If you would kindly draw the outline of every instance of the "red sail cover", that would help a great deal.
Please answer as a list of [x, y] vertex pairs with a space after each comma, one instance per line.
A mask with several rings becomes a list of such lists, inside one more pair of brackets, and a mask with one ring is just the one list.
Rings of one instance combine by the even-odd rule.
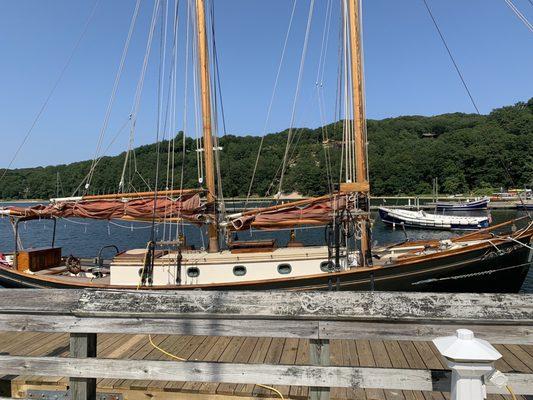
[[347, 205], [346, 196], [341, 196], [330, 199], [324, 199], [313, 201], [306, 205], [292, 206], [289, 204], [285, 207], [270, 210], [266, 208], [254, 214], [245, 215], [231, 220], [231, 228], [234, 230], [242, 230], [251, 228], [266, 229], [271, 229], [275, 230], [276, 228], [306, 225], [324, 225], [330, 222], [333, 216], [334, 212], [344, 209]]
[[7, 207], [11, 215], [30, 219], [59, 217], [73, 217], [97, 219], [118, 219], [149, 220], [154, 217], [158, 220], [173, 218], [181, 218], [195, 222], [200, 222], [205, 212], [205, 205], [201, 205], [200, 194], [181, 195], [180, 198], [175, 200], [167, 197], [157, 197], [154, 214], [154, 198], [147, 198], [124, 200], [119, 199], [103, 200], [88, 200], [72, 201], [38, 205], [30, 207]]

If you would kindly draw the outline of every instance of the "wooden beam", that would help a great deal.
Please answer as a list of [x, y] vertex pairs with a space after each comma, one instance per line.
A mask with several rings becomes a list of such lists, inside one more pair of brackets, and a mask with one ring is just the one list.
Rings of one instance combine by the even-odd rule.
[[133, 318], [91, 317], [61, 316], [0, 314], [0, 331], [39, 332], [56, 332], [81, 333], [85, 332], [100, 333], [156, 334], [177, 335], [218, 336], [282, 337], [287, 338], [319, 338], [319, 321], [301, 321], [258, 319], [243, 320], [229, 319], [164, 318], [149, 318], [137, 317]]
[[97, 333], [159, 334], [174, 335], [273, 337], [313, 339], [396, 340], [429, 341], [439, 336], [453, 334], [457, 328], [467, 328], [473, 330], [477, 336], [494, 344], [510, 344], [533, 345], [533, 326], [483, 324], [427, 323], [414, 322], [407, 324], [401, 323], [350, 321], [277, 320], [256, 318], [252, 319], [233, 318], [235, 319], [161, 318], [82, 317], [66, 316], [0, 314], [0, 331], [75, 333], [91, 332]]
[[149, 318], [165, 317], [228, 318], [253, 319], [262, 318], [281, 319], [342, 320], [402, 322], [439, 322], [503, 324], [516, 325], [533, 325], [533, 295], [527, 294], [412, 293], [392, 292], [326, 292], [242, 291], [181, 291], [173, 292], [88, 290], [81, 293], [77, 309], [72, 310], [72, 315], [96, 317], [112, 316], [133, 317], [141, 316]]
[[[387, 368], [281, 365], [204, 362], [184, 362], [145, 360], [141, 363], [137, 360], [81, 358], [0, 356], [0, 373], [5, 374], [53, 376], [66, 376], [96, 378], [200, 382], [225, 382], [229, 383], [281, 385], [350, 388], [366, 388], [400, 390], [450, 391], [450, 372], [442, 370], [401, 369]], [[533, 374], [508, 374], [509, 384], [517, 395], [533, 394]], [[488, 385], [487, 392], [505, 394], [507, 389]]]
[[0, 315], [16, 314], [33, 315], [58, 315], [95, 318], [196, 319], [210, 320], [219, 319], [308, 321], [339, 321], [420, 324], [456, 324], [512, 326], [533, 327], [533, 294], [419, 293], [393, 292], [295, 292], [273, 291], [145, 291], [107, 290], [39, 289], [0, 289]]
[[[70, 357], [81, 359], [87, 357], [96, 357], [97, 353], [97, 336], [93, 333], [70, 333]], [[70, 376], [70, 398], [73, 400], [96, 400], [96, 377], [90, 377]]]
[[351, 182], [347, 183], [347, 182], [340, 183], [340, 192], [347, 193], [360, 192], [364, 193], [368, 193], [370, 189], [369, 183], [368, 181], [364, 181], [362, 182]]

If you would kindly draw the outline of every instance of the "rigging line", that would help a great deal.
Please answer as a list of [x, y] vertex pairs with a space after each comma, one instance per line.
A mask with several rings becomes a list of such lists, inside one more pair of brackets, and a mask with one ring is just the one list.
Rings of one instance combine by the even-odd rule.
[[[172, 190], [174, 190], [175, 168], [175, 158], [176, 126], [177, 104], [177, 77], [178, 55], [178, 49], [179, 19], [179, 8], [180, 2], [179, 0], [175, 0], [174, 25], [175, 29], [174, 34], [175, 47], [173, 57], [174, 55], [174, 86], [172, 90], [172, 114], [171, 118], [172, 146], [172, 150], [171, 162], [172, 166], [171, 171], [171, 181], [170, 185]], [[168, 238], [172, 241], [172, 225], [170, 225]], [[176, 239], [178, 238], [177, 234], [178, 232], [179, 222], [176, 226]], [[185, 130], [182, 131], [182, 141], [184, 141], [185, 135]], [[181, 215], [181, 207], [178, 212], [178, 219]], [[180, 192], [182, 189], [182, 185], [180, 185]], [[182, 152], [185, 152], [184, 147]], [[182, 169], [182, 175], [183, 173], [183, 167]]]
[[[530, 23], [525, 15], [523, 15], [513, 2], [510, 0], [504, 0], [511, 9], [515, 14], [526, 26], [532, 33], [533, 31], [533, 25]], [[533, 3], [529, 0], [531, 5], [533, 6]]]
[[[204, 178], [203, 152], [202, 148], [203, 144], [200, 132], [200, 122], [201, 118], [200, 114], [199, 105], [198, 71], [199, 69], [198, 62], [197, 47], [193, 44], [191, 45], [192, 53], [192, 60], [193, 66], [192, 70], [193, 78], [193, 89], [194, 119], [196, 142], [197, 166], [198, 182], [202, 187]], [[189, 0], [190, 4], [189, 11], [191, 15], [191, 23], [190, 27], [192, 30], [191, 40], [193, 43], [197, 42], [196, 18], [194, 18], [194, 5], [191, 4], [193, 0]]]
[[97, 158], [102, 146], [105, 133], [108, 127], [111, 113], [116, 97], [119, 84], [123, 71], [131, 40], [135, 26], [140, 6], [141, 0], [137, 0], [131, 20], [128, 32], [121, 57], [110, 97], [107, 107], [103, 123], [100, 132], [95, 152], [89, 172], [90, 176], [86, 184], [90, 186]]
[[[215, 135], [214, 133], [215, 153], [216, 169], [218, 184], [218, 196], [220, 200], [221, 210], [221, 217], [225, 218], [226, 211], [224, 199], [223, 187], [220, 158], [220, 149], [218, 133], [218, 119], [217, 106], [220, 102], [221, 115], [223, 124], [224, 137], [227, 134], [222, 96], [218, 58], [216, 45], [215, 30], [214, 0], [210, 2], [210, 14], [211, 33], [213, 60], [215, 75], [213, 85], [213, 91], [215, 95], [214, 109], [215, 121]], [[229, 162], [230, 172], [231, 174], [231, 162]], [[217, 87], [218, 89], [218, 97], [217, 94]]]
[[473, 106], [478, 114], [480, 114], [480, 112], [465, 80], [457, 63], [456, 62], [454, 57], [439, 26], [428, 4], [427, 0], [422, 0], [429, 15], [440, 37], [442, 42], [445, 47], [447, 52], [464, 87], [468, 95]]
[[[168, 4], [168, 0], [164, 0], [164, 9], [162, 6], [161, 15], [160, 48], [159, 73], [157, 95], [158, 99], [157, 112], [158, 117], [156, 124], [156, 162], [153, 203], [152, 220], [152, 228], [150, 234], [150, 242], [154, 243], [155, 239], [155, 225], [157, 205], [157, 198], [160, 163], [160, 134], [162, 114], [163, 82], [164, 84], [164, 73], [166, 54], [166, 38], [167, 26]], [[151, 267], [153, 271], [154, 258], [152, 255], [151, 260]]]
[[[338, 104], [336, 105], [338, 114], [338, 122], [340, 126], [342, 144], [346, 142], [345, 136], [346, 130], [345, 131], [346, 122], [345, 118], [342, 118], [343, 100], [344, 102], [343, 91], [343, 79], [345, 66], [344, 65], [344, 56], [345, 42], [344, 44], [345, 25], [344, 18], [345, 20], [344, 6], [339, 14], [339, 42], [338, 57], [339, 69], [338, 67], [337, 94]], [[342, 145], [341, 148], [341, 153], [339, 167], [339, 183], [342, 182], [342, 177], [344, 166], [346, 146]]]
[[[180, 186], [180, 190], [183, 190], [184, 178], [184, 170], [186, 159], [186, 135], [188, 119], [187, 118], [188, 114], [187, 99], [189, 88], [189, 62], [190, 56], [189, 49], [190, 41], [189, 43], [190, 25], [190, 1], [187, 1], [186, 12], [186, 34], [185, 57], [185, 63], [184, 70], [185, 68], [184, 89], [183, 120], [182, 143], [182, 158], [181, 163]], [[176, 224], [176, 234], [175, 238], [178, 239], [180, 226], [183, 234], [184, 230], [184, 225]], [[178, 211], [178, 219], [181, 215], [181, 207]]]
[[316, 81], [315, 83], [317, 86], [322, 83], [321, 80], [323, 80], [323, 73], [321, 74], [322, 67], [326, 66], [325, 65], [325, 55], [327, 52], [327, 43], [329, 36], [329, 25], [331, 14], [331, 0], [328, 0], [324, 22], [324, 26], [322, 34], [322, 38], [321, 45], [319, 61], [318, 65]]
[[[166, 107], [163, 131], [168, 142], [167, 151], [167, 162], [165, 188], [167, 191], [169, 188], [169, 183], [173, 190], [174, 165], [175, 131], [175, 107], [177, 76], [177, 42], [179, 25], [178, 14], [179, 0], [175, 0], [174, 5], [172, 37], [173, 37], [172, 44], [171, 63], [169, 71], [169, 81]], [[163, 227], [163, 239], [166, 239], [166, 232], [167, 222], [165, 217], [165, 223]], [[168, 231], [169, 236], [167, 240], [171, 240], [171, 225]], [[167, 209], [167, 205], [165, 205], [165, 216]]]
[[[96, 167], [114, 143], [119, 136], [124, 130], [128, 124], [129, 122], [129, 117], [123, 124], [114, 136], [104, 151], [103, 151], [101, 156], [99, 156], [95, 164], [95, 168]], [[78, 191], [84, 184], [88, 178], [88, 174], [87, 174], [72, 193], [71, 196], [74, 196]]]
[[15, 152], [8, 165], [4, 170], [0, 178], [1, 182], [17, 158], [20, 152], [30, 136], [45, 110], [70, 65], [73, 58], [87, 32], [90, 24], [93, 19], [96, 10], [101, 0], [95, 0], [95, 2], [82, 30], [82, 31], [65, 63], [51, 89], [41, 107], [33, 120], [22, 141]]
[[315, 0], [311, 0], [309, 10], [307, 23], [303, 47], [301, 57], [297, 82], [294, 101], [293, 104], [290, 123], [282, 169], [278, 189], [278, 194], [276, 195], [281, 195], [282, 189], [283, 180], [286, 169], [288, 152], [291, 145], [292, 128], [294, 123], [296, 108], [303, 72], [307, 50], [310, 31], [314, 8]]
[[[456, 62], [455, 61], [450, 49], [447, 44], [445, 39], [432, 13], [426, 0], [421, 0], [423, 1], [430, 16], [434, 24], [445, 47], [451, 59], [467, 93], [478, 115], [482, 115], [481, 114], [466, 83], [464, 79]], [[504, 170], [512, 184], [514, 185], [514, 181], [502, 157], [501, 153], [497, 153], [500, 162]]]
[[330, 194], [333, 190], [333, 185], [331, 173], [331, 163], [327, 146], [329, 139], [328, 134], [328, 130], [326, 126], [326, 121], [325, 102], [323, 90], [323, 85], [325, 66], [325, 61], [327, 53], [331, 26], [332, 8], [332, 4], [331, 0], [328, 0], [325, 22], [322, 38], [321, 53], [318, 67], [316, 83], [317, 89], [317, 98], [322, 125], [321, 129], [326, 170], [328, 187]]
[[274, 100], [277, 89], [282, 66], [293, 21], [296, 7], [297, 3], [297, 0], [294, 0], [292, 9], [286, 34], [278, 67], [275, 79], [273, 90], [271, 96], [263, 129], [263, 133], [261, 138], [257, 155], [255, 162], [253, 171], [244, 206], [245, 211], [247, 208], [247, 204], [248, 204], [256, 174], [258, 165], [264, 142], [264, 138], [266, 134], [266, 132], [270, 119], [271, 112]]
[[[362, 114], [364, 118], [362, 125], [363, 131], [362, 133], [365, 146], [364, 145], [365, 149], [366, 177], [367, 182], [371, 181], [370, 180], [369, 170], [368, 139], [366, 112], [366, 96], [364, 96], [365, 92], [365, 83], [364, 60], [364, 37], [363, 14], [363, 0], [359, 1], [359, 19], [360, 35], [361, 39], [359, 44], [361, 57], [360, 64], [361, 85], [361, 89], [363, 96], [361, 102]], [[368, 201], [370, 201], [370, 193], [368, 193], [367, 196]]]
[[[153, 37], [159, 9], [160, 0], [155, 0], [154, 7], [144, 57], [141, 72], [134, 97], [134, 103], [132, 107], [129, 143], [124, 162], [123, 169], [119, 186], [119, 190], [124, 190], [124, 177], [129, 159], [129, 155], [133, 147], [133, 142], [136, 125], [137, 113], [140, 103], [145, 77], [148, 62], [151, 51]], [[136, 163], [135, 165], [135, 170], [137, 171]]]

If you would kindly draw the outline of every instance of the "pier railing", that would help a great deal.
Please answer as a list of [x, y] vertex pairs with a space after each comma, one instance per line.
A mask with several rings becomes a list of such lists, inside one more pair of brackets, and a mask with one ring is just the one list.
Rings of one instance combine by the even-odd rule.
[[[533, 295], [404, 293], [382, 292], [258, 292], [162, 291], [55, 290], [6, 289], [0, 291], [0, 331], [37, 332], [66, 332], [70, 334], [70, 357], [37, 357], [0, 355], [0, 375], [70, 376], [71, 399], [96, 399], [96, 378], [236, 383], [248, 384], [310, 386], [309, 399], [329, 399], [329, 387], [431, 391], [450, 391], [450, 371], [435, 370], [329, 366], [329, 340], [336, 339], [395, 340], [424, 341], [451, 334], [458, 328], [472, 329], [477, 336], [495, 344], [533, 344]], [[311, 340], [309, 365], [238, 364], [221, 362], [159, 361], [96, 358], [96, 338], [99, 333], [191, 335], [303, 338]], [[533, 374], [508, 373], [509, 384], [516, 394], [533, 394]], [[487, 384], [487, 393], [507, 394], [507, 389]]]

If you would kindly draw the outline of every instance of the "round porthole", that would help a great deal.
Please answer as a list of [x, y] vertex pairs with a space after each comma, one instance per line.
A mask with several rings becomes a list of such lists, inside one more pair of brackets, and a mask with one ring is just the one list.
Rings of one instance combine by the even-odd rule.
[[200, 271], [199, 268], [195, 267], [191, 267], [187, 269], [187, 275], [192, 278], [198, 277], [200, 275]]
[[334, 269], [334, 263], [331, 261], [324, 261], [320, 263], [320, 267], [321, 271], [326, 272], [332, 272]]
[[290, 264], [283, 263], [285, 264], [279, 264], [277, 268], [279, 274], [290, 274], [292, 270], [292, 268]]
[[239, 266], [234, 266], [233, 270], [233, 274], [236, 276], [243, 276], [245, 275], [247, 271], [245, 266], [241, 265], [237, 265]]

